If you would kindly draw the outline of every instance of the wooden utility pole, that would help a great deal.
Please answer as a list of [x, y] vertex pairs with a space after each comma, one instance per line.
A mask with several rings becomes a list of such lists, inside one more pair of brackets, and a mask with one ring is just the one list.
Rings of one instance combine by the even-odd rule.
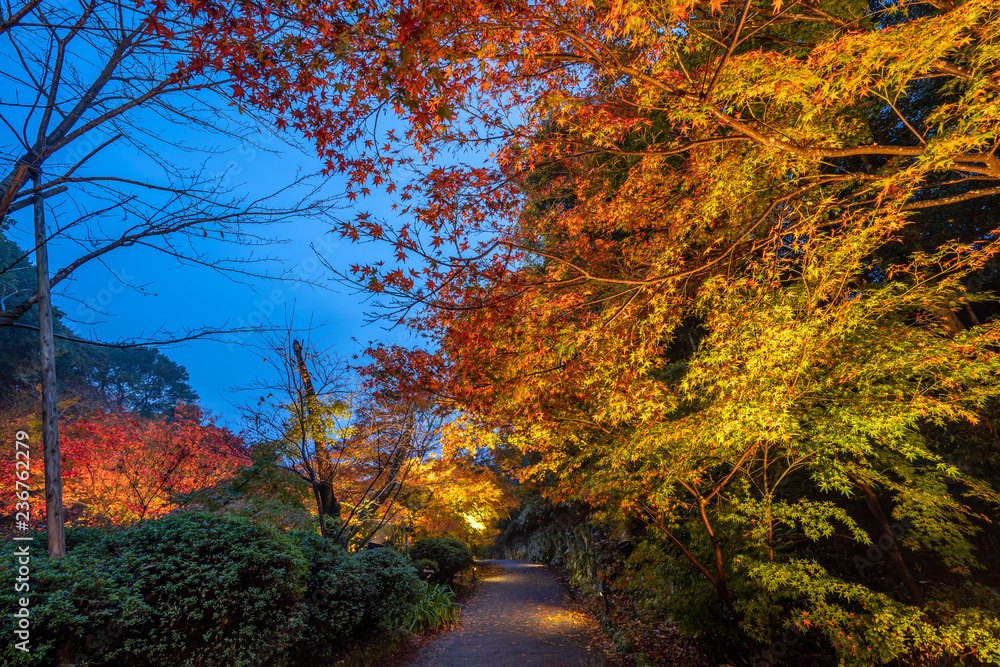
[[40, 337], [40, 356], [41, 364], [43, 453], [48, 551], [53, 557], [66, 555], [61, 472], [61, 463], [58, 436], [58, 411], [52, 310], [51, 305], [44, 204], [41, 194], [41, 170], [36, 168], [32, 174], [33, 181], [35, 251], [38, 298], [37, 302]]

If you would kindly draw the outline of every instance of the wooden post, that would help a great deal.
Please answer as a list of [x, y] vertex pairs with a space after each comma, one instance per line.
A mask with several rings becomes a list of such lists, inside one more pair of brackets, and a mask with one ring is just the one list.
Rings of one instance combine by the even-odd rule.
[[47, 252], [47, 236], [45, 227], [43, 198], [38, 192], [41, 187], [41, 171], [37, 169], [33, 171], [34, 203], [34, 213], [35, 257], [37, 273], [38, 304], [38, 317], [40, 336], [43, 450], [47, 539], [49, 553], [57, 558], [66, 554], [62, 492], [61, 463], [58, 436], [58, 412], [53, 325]]

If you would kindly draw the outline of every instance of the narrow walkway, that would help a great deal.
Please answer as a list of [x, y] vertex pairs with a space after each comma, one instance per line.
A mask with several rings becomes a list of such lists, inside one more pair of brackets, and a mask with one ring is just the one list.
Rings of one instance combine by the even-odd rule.
[[423, 647], [409, 666], [414, 667], [492, 667], [542, 665], [549, 667], [603, 667], [606, 663], [600, 654], [587, 646], [585, 616], [569, 608], [567, 591], [544, 566], [517, 561], [496, 560], [491, 562], [502, 568], [501, 573], [483, 580], [463, 611], [456, 627]]

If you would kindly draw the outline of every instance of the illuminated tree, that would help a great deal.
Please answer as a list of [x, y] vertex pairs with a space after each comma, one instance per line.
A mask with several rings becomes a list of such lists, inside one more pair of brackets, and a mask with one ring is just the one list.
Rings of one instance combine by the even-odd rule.
[[351, 387], [352, 378], [346, 365], [309, 342], [294, 339], [290, 330], [284, 338], [272, 336], [261, 354], [272, 367], [273, 373], [245, 390], [260, 397], [241, 408], [250, 429], [277, 452], [277, 462], [306, 481], [314, 495], [322, 533], [338, 541], [366, 543], [382, 526], [392, 522], [401, 508], [397, 501], [416, 462], [420, 461], [434, 445], [440, 418], [433, 409], [410, 402], [400, 402]]
[[442, 426], [438, 442], [441, 450], [416, 463], [401, 500], [407, 507], [407, 523], [420, 535], [457, 537], [471, 544], [484, 542], [495, 535], [497, 520], [507, 516], [513, 502], [507, 483], [492, 456], [501, 439], [496, 433], [478, 426], [466, 415], [460, 414]]
[[146, 418], [133, 413], [100, 412], [88, 418], [65, 425], [62, 451], [66, 482], [65, 495], [67, 506], [80, 505], [83, 509], [83, 521], [108, 522], [120, 525], [162, 515], [178, 507], [174, 496], [214, 485], [232, 476], [248, 463], [241, 447], [242, 442], [227, 429], [217, 426], [196, 407], [181, 405], [172, 419], [162, 417]]
[[[398, 219], [379, 222], [363, 211], [338, 226], [344, 237], [391, 243], [396, 260], [352, 267], [354, 284], [375, 294], [390, 315], [439, 344], [437, 348], [376, 348], [374, 377], [404, 398], [424, 393], [454, 401], [518, 439], [532, 464], [524, 475], [541, 481], [552, 497], [588, 500], [606, 518], [639, 517], [711, 586], [750, 648], [764, 646], [788, 624], [822, 635], [846, 665], [937, 659], [1000, 659], [1000, 620], [955, 591], [970, 589], [974, 555], [969, 538], [984, 526], [999, 500], [993, 487], [934, 448], [927, 429], [976, 420], [998, 393], [997, 323], [966, 281], [985, 272], [995, 251], [998, 162], [1000, 4], [993, 0], [952, 3], [559, 1], [435, 3], [329, 2], [290, 7], [277, 17], [265, 6], [194, 1], [189, 6], [206, 21], [190, 44], [242, 82], [244, 100], [308, 134], [331, 171], [346, 172], [355, 198], [375, 187], [398, 193]], [[838, 569], [838, 549], [882, 540], [899, 584], [885, 589]], [[926, 591], [912, 572], [914, 561], [934, 562], [948, 582], [941, 590]], [[493, 152], [483, 162], [434, 162], [475, 147]], [[244, 13], [220, 31], [214, 21], [234, 7]], [[382, 115], [395, 115], [405, 130], [377, 124]], [[412, 181], [399, 181], [401, 162], [417, 173]], [[906, 520], [914, 527], [900, 538], [891, 527]]]

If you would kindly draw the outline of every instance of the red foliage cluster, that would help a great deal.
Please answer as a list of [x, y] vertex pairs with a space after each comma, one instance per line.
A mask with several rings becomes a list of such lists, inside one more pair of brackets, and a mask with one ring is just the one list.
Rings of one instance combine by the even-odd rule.
[[213, 485], [232, 475], [249, 462], [241, 450], [242, 440], [227, 429], [219, 426], [198, 407], [181, 405], [172, 419], [160, 418], [147, 419], [132, 413], [100, 412], [64, 427], [61, 439], [65, 506], [80, 511], [80, 520], [87, 523], [109, 522], [120, 524], [164, 514], [175, 508], [172, 496]]

